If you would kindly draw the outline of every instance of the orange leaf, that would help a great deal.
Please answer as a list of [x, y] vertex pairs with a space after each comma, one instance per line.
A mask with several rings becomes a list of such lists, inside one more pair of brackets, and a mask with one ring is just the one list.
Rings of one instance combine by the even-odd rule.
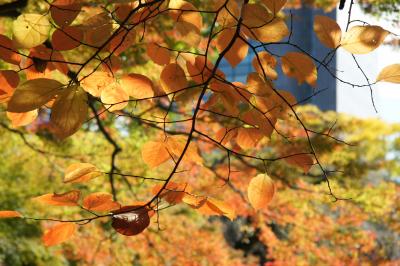
[[288, 0], [262, 0], [262, 3], [267, 6], [267, 7], [273, 14], [277, 14], [285, 5], [287, 1]]
[[282, 69], [283, 73], [289, 77], [296, 78], [299, 84], [303, 83], [304, 81], [314, 87], [316, 86], [317, 78], [317, 70], [313, 62], [310, 57], [302, 53], [296, 52], [287, 52], [282, 58]]
[[149, 98], [154, 96], [153, 84], [151, 80], [145, 76], [144, 75], [131, 73], [132, 74], [125, 75], [121, 78], [120, 82], [121, 86], [127, 93], [130, 96], [137, 99]]
[[1, 70], [0, 73], [0, 103], [6, 102], [9, 100], [18, 84], [19, 84], [19, 76], [17, 72], [10, 70]]
[[33, 122], [36, 118], [38, 114], [38, 111], [36, 110], [32, 110], [34, 111], [31, 111], [23, 113], [17, 113], [7, 112], [7, 116], [11, 121], [13, 127], [18, 127], [27, 125]]
[[216, 42], [216, 46], [219, 53], [220, 53], [225, 50], [233, 38], [237, 38], [236, 39], [233, 44], [225, 54], [224, 56], [227, 61], [229, 62], [232, 67], [235, 67], [247, 56], [249, 47], [248, 46], [245, 42], [236, 36], [235, 37], [236, 31], [235, 29], [229, 29], [231, 28], [227, 29], [224, 29], [217, 37]]
[[145, 143], [142, 148], [142, 156], [143, 160], [149, 167], [153, 168], [165, 162], [169, 159], [171, 158], [171, 157], [164, 142], [160, 142], [150, 141], [146, 143]]
[[161, 188], [162, 190], [162, 185], [156, 185], [153, 189], [153, 194], [157, 195], [160, 192], [159, 197], [165, 199], [168, 203], [172, 204], [176, 204], [180, 203], [188, 190], [188, 184], [184, 183], [181, 183], [169, 182], [162, 192], [160, 193]]
[[166, 93], [176, 92], [185, 88], [189, 85], [188, 84], [184, 71], [178, 64], [172, 63], [166, 66], [165, 66], [161, 73], [160, 78], [160, 82], [163, 89]]
[[6, 210], [2, 211], [0, 211], [0, 218], [19, 218], [23, 217], [22, 214], [16, 211]]
[[78, 226], [74, 223], [61, 223], [56, 225], [51, 228], [43, 235], [42, 240], [43, 241], [45, 246], [51, 246], [59, 244], [66, 241], [67, 240], [72, 237], [75, 232]]
[[70, 25], [73, 21], [78, 15], [81, 9], [81, 5], [75, 0], [55, 0], [51, 5], [50, 9], [51, 15], [53, 19], [58, 25], [62, 27], [63, 26]]
[[170, 51], [167, 49], [162, 47], [155, 43], [148, 43], [146, 47], [147, 54], [153, 62], [159, 65], [165, 65], [169, 64], [171, 55]]
[[299, 167], [303, 169], [304, 173], [308, 173], [309, 169], [313, 166], [314, 162], [312, 155], [308, 154], [295, 154], [286, 158], [285, 159], [288, 163]]
[[68, 166], [68, 167], [65, 172], [65, 176], [64, 177], [63, 182], [68, 183], [68, 182], [72, 183], [76, 183], [85, 182], [94, 178], [102, 174], [100, 172], [94, 165], [87, 163], [75, 163]]
[[55, 50], [70, 50], [75, 48], [79, 46], [80, 45], [83, 38], [83, 33], [81, 29], [81, 28], [74, 26], [67, 26], [60, 29], [56, 29], [52, 35], [52, 45]]
[[277, 60], [272, 55], [265, 51], [261, 51], [263, 52], [258, 53], [258, 58], [254, 57], [252, 64], [255, 69], [261, 76], [263, 76], [264, 72], [266, 76], [274, 80], [278, 78], [278, 75], [275, 69], [277, 62]]
[[182, 203], [183, 202], [187, 204], [191, 207], [195, 209], [200, 208], [202, 205], [206, 203], [207, 199], [207, 197], [201, 196], [197, 196], [190, 194], [185, 193], [185, 194], [182, 199]]
[[84, 78], [80, 84], [85, 91], [96, 97], [100, 97], [102, 90], [108, 86], [110, 84], [114, 83], [115, 81], [111, 73], [103, 71], [97, 71]]
[[117, 83], [113, 83], [108, 86], [102, 90], [101, 95], [101, 100], [108, 111], [112, 112], [120, 110], [124, 108], [128, 105], [129, 97], [129, 96], [125, 90], [118, 84]]
[[203, 204], [197, 209], [200, 213], [208, 215], [222, 215], [227, 217], [231, 220], [234, 220], [236, 216], [236, 213], [234, 209], [230, 206], [224, 202], [219, 200], [208, 197], [207, 198], [207, 199], [204, 204]]
[[35, 200], [45, 204], [56, 206], [76, 206], [78, 205], [78, 201], [80, 197], [80, 191], [78, 190], [73, 190], [62, 194], [50, 193], [52, 194], [47, 194], [33, 198], [33, 200]]
[[112, 195], [108, 193], [100, 192], [90, 194], [83, 199], [83, 207], [89, 210], [96, 211], [110, 211], [118, 209], [121, 207], [119, 203], [112, 200]]
[[7, 62], [15, 65], [19, 65], [21, 61], [21, 56], [15, 52], [17, 51], [17, 50], [12, 40], [5, 36], [0, 34], [0, 59], [1, 59]]
[[260, 174], [255, 177], [251, 179], [248, 188], [248, 195], [249, 201], [253, 208], [257, 210], [266, 207], [270, 203], [274, 196], [275, 192], [275, 186], [272, 179], [266, 174]]

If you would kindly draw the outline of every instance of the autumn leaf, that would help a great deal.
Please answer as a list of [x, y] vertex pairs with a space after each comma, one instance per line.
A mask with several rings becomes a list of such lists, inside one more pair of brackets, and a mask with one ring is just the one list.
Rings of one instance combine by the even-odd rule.
[[400, 64], [393, 64], [388, 66], [387, 66], [380, 71], [376, 80], [377, 82], [382, 81], [394, 83], [400, 83]]
[[311, 58], [303, 53], [295, 52], [287, 52], [282, 58], [282, 69], [283, 73], [289, 77], [296, 78], [299, 84], [303, 83], [304, 81], [314, 87], [316, 86], [317, 78], [317, 70]]
[[57, 29], [53, 32], [52, 37], [52, 45], [55, 50], [59, 50], [62, 51], [67, 50], [71, 50], [81, 45], [82, 40], [84, 35], [82, 29], [76, 26], [66, 26], [61, 29]]
[[259, 53], [258, 52], [257, 56], [253, 58], [252, 64], [256, 71], [261, 75], [265, 74], [267, 77], [274, 80], [278, 78], [278, 75], [275, 69], [277, 62], [277, 60], [272, 55], [265, 51], [263, 51]]
[[1, 59], [7, 62], [15, 65], [19, 65], [21, 61], [21, 55], [17, 53], [17, 49], [14, 44], [13, 41], [6, 36], [0, 34], [0, 59]]
[[275, 192], [275, 186], [272, 179], [266, 174], [260, 174], [253, 178], [252, 178], [248, 186], [247, 193], [248, 191], [248, 198], [250, 203], [254, 209], [258, 210], [265, 207], [270, 203], [274, 196]]
[[1, 211], [0, 212], [0, 219], [3, 218], [19, 218], [23, 217], [22, 214], [16, 211], [8, 210], [3, 210]]
[[110, 112], [121, 110], [127, 106], [128, 105], [129, 97], [128, 93], [122, 88], [120, 84], [114, 83], [113, 83], [105, 87], [101, 92], [101, 100], [107, 110]]
[[131, 73], [132, 74], [125, 75], [121, 77], [120, 81], [121, 87], [125, 90], [128, 95], [136, 99], [150, 98], [154, 96], [153, 84], [151, 80], [145, 76], [144, 75]]
[[277, 14], [285, 5], [287, 1], [288, 0], [262, 0], [262, 3], [267, 6], [267, 7], [273, 14]]
[[49, 79], [41, 78], [39, 79], [29, 80], [17, 87], [13, 95], [8, 103], [7, 111], [17, 113], [22, 113], [34, 110], [39, 108], [48, 102], [52, 99], [58, 94], [62, 91], [63, 84], [55, 80]]
[[329, 48], [334, 49], [340, 45], [340, 44], [342, 33], [340, 28], [336, 21], [326, 16], [315, 15], [314, 19], [314, 23], [313, 28], [318, 38], [321, 42], [323, 44], [327, 47]]
[[234, 209], [226, 203], [222, 201], [209, 197], [207, 197], [207, 200], [199, 207], [196, 209], [201, 213], [207, 215], [221, 215], [225, 216], [231, 220], [232, 222], [236, 217], [236, 213]]
[[112, 227], [119, 233], [123, 235], [130, 236], [136, 235], [141, 233], [148, 227], [150, 223], [150, 219], [147, 208], [143, 206], [137, 205], [133, 205], [131, 206], [125, 206], [118, 210], [113, 212], [112, 219]]
[[42, 238], [42, 240], [45, 246], [50, 246], [57, 245], [66, 241], [72, 237], [75, 232], [78, 226], [74, 223], [60, 223], [48, 229], [45, 233]]
[[152, 168], [156, 167], [165, 162], [171, 158], [171, 156], [167, 149], [166, 143], [162, 142], [150, 141], [146, 143], [145, 143], [142, 148], [142, 152], [141, 150], [143, 160], [148, 166]]
[[155, 43], [148, 43], [146, 47], [147, 54], [153, 62], [159, 65], [166, 65], [170, 63], [170, 60], [171, 54], [169, 50]]
[[58, 96], [53, 105], [52, 109], [51, 118], [51, 122], [55, 127], [55, 133], [59, 138], [63, 139], [73, 134], [78, 131], [86, 119], [88, 107], [87, 104], [87, 93], [80, 87], [74, 85], [67, 88]]
[[10, 70], [0, 70], [0, 103], [7, 102], [8, 102], [14, 92], [15, 89], [18, 85], [20, 80], [17, 72]]
[[[311, 154], [307, 154], [301, 153], [301, 150], [298, 150], [298, 154], [292, 153], [294, 154], [286, 157], [285, 156], [285, 161], [289, 162], [288, 163], [301, 168], [303, 169], [304, 173], [308, 173], [309, 169], [314, 165], [314, 161], [312, 156]], [[291, 152], [295, 152], [297, 150], [295, 150]]]
[[81, 5], [78, 0], [56, 0], [51, 3], [50, 10], [51, 15], [54, 21], [61, 27], [70, 25], [73, 21], [78, 15], [81, 9]]
[[184, 183], [179, 183], [171, 182], [171, 180], [163, 190], [163, 185], [157, 185], [153, 187], [153, 194], [155, 195], [159, 195], [159, 197], [164, 199], [166, 201], [171, 204], [176, 204], [180, 203], [185, 195], [189, 190], [189, 188], [188, 184]]
[[101, 173], [94, 165], [87, 163], [74, 163], [67, 167], [63, 181], [65, 183], [80, 183], [88, 181], [92, 179], [101, 175]]
[[36, 110], [32, 110], [34, 111], [31, 111], [23, 113], [17, 113], [7, 112], [7, 116], [11, 121], [13, 127], [16, 127], [25, 126], [31, 123], [36, 119], [38, 115], [38, 111]]
[[51, 25], [49, 21], [46, 16], [38, 14], [21, 14], [13, 23], [13, 39], [19, 47], [26, 48], [31, 48], [39, 45], [43, 43], [47, 40], [49, 32], [51, 28]]
[[115, 83], [115, 79], [113, 78], [111, 73], [104, 71], [97, 71], [93, 73], [92, 73], [87, 77], [83, 79], [80, 83], [83, 89], [92, 95], [96, 97], [100, 97], [103, 90], [105, 88], [111, 84]]
[[58, 206], [76, 206], [78, 205], [78, 201], [80, 197], [80, 191], [78, 190], [73, 190], [68, 192], [60, 194], [55, 193], [47, 194], [46, 194], [33, 198], [33, 200], [49, 205]]
[[380, 46], [390, 32], [386, 30], [379, 26], [354, 26], [347, 31], [344, 35], [341, 42], [341, 47], [347, 51], [353, 54], [365, 54], [370, 52], [374, 50]]
[[95, 47], [100, 47], [105, 44], [106, 40], [111, 36], [112, 32], [113, 24], [108, 13], [104, 12], [95, 15], [89, 18], [85, 21], [83, 25], [84, 35], [84, 39], [85, 43]]
[[111, 194], [102, 192], [97, 192], [91, 194], [87, 196], [83, 199], [83, 203], [82, 205], [85, 209], [93, 211], [110, 211], [118, 209], [121, 207], [119, 203], [114, 201], [113, 201], [112, 197], [113, 197]]
[[219, 53], [225, 50], [230, 42], [234, 37], [236, 39], [233, 44], [225, 54], [224, 57], [230, 64], [234, 68], [247, 56], [249, 47], [244, 41], [236, 36], [236, 29], [224, 29], [219, 34], [216, 39], [216, 47]]

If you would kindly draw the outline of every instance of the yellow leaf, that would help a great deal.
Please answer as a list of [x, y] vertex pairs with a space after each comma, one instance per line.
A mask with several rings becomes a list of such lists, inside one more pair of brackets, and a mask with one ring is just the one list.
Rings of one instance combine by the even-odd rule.
[[96, 211], [110, 211], [115, 210], [120, 208], [121, 206], [119, 203], [112, 200], [112, 195], [108, 193], [101, 192], [97, 192], [89, 195], [83, 199], [83, 207], [87, 209], [87, 210]]
[[289, 34], [289, 31], [285, 23], [282, 19], [277, 17], [272, 14], [263, 6], [259, 4], [245, 4], [243, 8], [243, 31], [248, 37], [258, 41], [266, 43], [271, 42], [277, 42], [281, 40]]
[[13, 39], [17, 45], [23, 48], [30, 48], [35, 47], [43, 43], [47, 40], [49, 32], [51, 28], [51, 25], [49, 21], [46, 16], [38, 14], [21, 14], [13, 23]]
[[72, 237], [75, 232], [78, 226], [74, 223], [61, 223], [59, 224], [58, 224], [46, 231], [47, 232], [43, 235], [42, 240], [45, 246], [51, 246], [59, 244], [66, 241], [67, 240]]
[[318, 38], [321, 42], [323, 44], [327, 47], [333, 49], [334, 49], [340, 45], [341, 37], [342, 33], [340, 28], [336, 21], [326, 16], [315, 15], [314, 19], [314, 23], [313, 28]]
[[23, 217], [22, 214], [16, 211], [6, 210], [2, 210], [4, 211], [0, 211], [0, 218], [19, 218]]
[[125, 90], [118, 84], [117, 83], [113, 83], [108, 86], [104, 89], [102, 90], [101, 95], [101, 100], [105, 106], [106, 109], [111, 112], [123, 109], [124, 108], [128, 105], [129, 97], [129, 96]]
[[88, 181], [92, 179], [101, 175], [101, 173], [94, 165], [87, 163], [74, 163], [67, 167], [63, 181], [63, 182], [68, 183], [79, 183]]
[[132, 74], [125, 75], [121, 78], [120, 83], [122, 87], [127, 93], [130, 96], [136, 99], [140, 99], [153, 97], [154, 95], [153, 84], [151, 80], [145, 76], [143, 75], [131, 73]]
[[149, 142], [145, 143], [142, 148], [142, 157], [144, 161], [149, 167], [153, 168], [157, 166], [158, 166], [171, 158], [171, 157], [167, 149], [166, 143], [165, 142], [161, 142], [149, 141]]
[[87, 113], [87, 93], [80, 87], [74, 85], [65, 89], [61, 95], [57, 98], [52, 107], [51, 119], [51, 123], [55, 126], [55, 133], [59, 138], [63, 139], [73, 134], [78, 131], [86, 119]]
[[394, 83], [400, 83], [400, 64], [394, 64], [387, 66], [381, 70], [376, 80], [378, 83], [378, 81], [382, 81]]
[[161, 73], [160, 78], [161, 85], [164, 91], [167, 93], [175, 92], [183, 89], [187, 87], [188, 85], [184, 70], [177, 64], [173, 63], [170, 64], [166, 66], [165, 66]]
[[73, 190], [68, 192], [60, 194], [55, 193], [47, 194], [46, 194], [33, 198], [33, 200], [38, 201], [45, 204], [56, 206], [76, 206], [78, 205], [78, 201], [80, 197], [80, 191], [78, 190]]
[[282, 58], [282, 69], [283, 73], [289, 77], [296, 78], [299, 84], [303, 83], [304, 81], [314, 87], [316, 86], [317, 76], [317, 70], [311, 58], [303, 53], [295, 52], [287, 52]]
[[248, 188], [248, 198], [250, 203], [254, 209], [258, 210], [265, 207], [270, 203], [274, 196], [275, 192], [275, 186], [272, 179], [266, 174], [260, 174], [255, 177], [251, 179]]
[[113, 78], [111, 73], [103, 71], [97, 71], [84, 78], [80, 84], [85, 91], [96, 97], [100, 97], [101, 95], [102, 90], [111, 84], [115, 82], [114, 78]]
[[16, 89], [8, 104], [7, 111], [17, 113], [21, 113], [31, 111], [39, 108], [48, 102], [52, 99], [59, 93], [62, 91], [63, 84], [55, 80], [42, 78], [27, 81], [18, 87]]
[[33, 122], [36, 118], [38, 114], [38, 111], [36, 110], [32, 110], [34, 111], [31, 111], [23, 113], [17, 113], [7, 112], [7, 116], [11, 121], [13, 127], [18, 127], [27, 125]]
[[230, 29], [225, 29], [220, 33], [219, 34], [216, 39], [216, 47], [219, 53], [220, 53], [226, 49], [228, 45], [234, 37], [236, 39], [232, 46], [229, 49], [224, 55], [225, 59], [229, 62], [232, 67], [235, 67], [247, 56], [249, 47], [248, 46], [244, 41], [240, 39], [236, 35], [235, 37], [236, 30], [232, 28], [228, 28]]
[[374, 50], [380, 46], [383, 42], [386, 37], [390, 32], [386, 30], [379, 26], [354, 26], [345, 33], [341, 42], [341, 47], [342, 47], [349, 52], [355, 54], [363, 54], [368, 53]]

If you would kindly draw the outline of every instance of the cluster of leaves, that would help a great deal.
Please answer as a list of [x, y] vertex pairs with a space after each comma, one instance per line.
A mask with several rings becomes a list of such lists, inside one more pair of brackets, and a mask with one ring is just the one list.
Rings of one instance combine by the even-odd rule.
[[[181, 0], [156, 0], [100, 5], [91, 5], [84, 1], [56, 0], [34, 13], [24, 13], [13, 21], [10, 35], [0, 35], [0, 57], [6, 64], [6, 69], [0, 71], [0, 100], [13, 127], [23, 126], [32, 133], [46, 138], [61, 145], [83, 127], [85, 135], [98, 131], [108, 144], [109, 171], [88, 160], [66, 166], [63, 182], [72, 189], [35, 197], [36, 201], [55, 206], [77, 206], [83, 211], [70, 218], [31, 218], [13, 210], [0, 211], [0, 217], [60, 222], [52, 226], [42, 237], [46, 246], [59, 244], [72, 237], [78, 227], [96, 220], [108, 220], [117, 233], [129, 236], [141, 234], [150, 224], [151, 218], [159, 225], [159, 212], [173, 205], [184, 204], [201, 214], [223, 216], [234, 220], [238, 214], [257, 217], [256, 210], [263, 215], [257, 220], [263, 230], [267, 221], [273, 217], [265, 208], [280, 193], [277, 179], [291, 176], [281, 165], [296, 172], [315, 177], [327, 185], [329, 195], [336, 201], [342, 199], [334, 193], [330, 176], [338, 172], [325, 156], [327, 146], [321, 144], [331, 141], [340, 146], [349, 144], [334, 134], [334, 126], [314, 125], [312, 115], [298, 113], [297, 108], [303, 99], [296, 99], [290, 92], [276, 88], [274, 82], [278, 77], [277, 67], [279, 63], [284, 75], [315, 87], [320, 67], [337, 77], [328, 65], [338, 48], [353, 54], [366, 54], [378, 48], [391, 33], [377, 25], [357, 25], [343, 30], [329, 17], [317, 16], [314, 21], [314, 30], [317, 37], [330, 51], [323, 60], [306, 53], [299, 45], [291, 42], [291, 21], [280, 12], [287, 1], [246, 1], [222, 0], [199, 4]], [[124, 150], [131, 150], [116, 137], [127, 132], [126, 125], [144, 128], [149, 138], [139, 147], [140, 153], [129, 154], [131, 164], [145, 163], [146, 167], [122, 166], [119, 160]], [[219, 68], [222, 58], [235, 68], [251, 50], [256, 55], [252, 63], [256, 72], [249, 73], [246, 84], [229, 80]], [[351, 84], [355, 86], [371, 88], [377, 81], [400, 83], [400, 64], [394, 64], [383, 69], [372, 84], [366, 76], [366, 84]], [[97, 191], [86, 194], [82, 201], [79, 187], [100, 179], [107, 175], [111, 193]], [[221, 183], [231, 186], [253, 209], [237, 209], [229, 196], [220, 192]], [[151, 72], [146, 75], [139, 65], [131, 72], [134, 52], [151, 60]], [[298, 50], [279, 56], [268, 50], [270, 44], [292, 46]], [[4, 126], [12, 131], [21, 135], [28, 146], [45, 156], [49, 151], [31, 147], [23, 132]], [[139, 197], [129, 179], [137, 180], [136, 186], [146, 182], [146, 188]], [[122, 184], [139, 200], [118, 200], [124, 194]], [[237, 171], [246, 173], [237, 189], [232, 179], [237, 179]], [[268, 238], [271, 234], [265, 229], [262, 234]]]

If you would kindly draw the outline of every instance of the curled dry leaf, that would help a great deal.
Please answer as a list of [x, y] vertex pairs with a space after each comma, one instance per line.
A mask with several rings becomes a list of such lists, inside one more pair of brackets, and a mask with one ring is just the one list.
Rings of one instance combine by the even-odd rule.
[[112, 221], [112, 227], [119, 233], [127, 236], [131, 236], [139, 234], [145, 230], [149, 226], [150, 222], [150, 218], [148, 213], [148, 209], [144, 206], [138, 205], [134, 205], [130, 206], [125, 206], [118, 210], [113, 212]]
[[74, 163], [67, 167], [63, 181], [63, 182], [68, 183], [79, 183], [88, 181], [92, 179], [101, 175], [101, 172], [93, 165], [89, 163]]
[[345, 33], [341, 42], [341, 46], [347, 51], [353, 54], [365, 54], [370, 52], [374, 50], [380, 46], [390, 32], [386, 30], [379, 26], [374, 26], [355, 26], [351, 28]]
[[31, 123], [36, 119], [38, 115], [38, 111], [36, 110], [32, 110], [34, 111], [31, 111], [23, 113], [17, 113], [7, 112], [7, 116], [11, 121], [13, 127], [16, 127], [25, 126]]
[[73, 134], [78, 131], [86, 119], [88, 107], [87, 104], [87, 93], [80, 87], [74, 85], [66, 88], [57, 98], [52, 107], [51, 120], [50, 118], [51, 123], [55, 126], [55, 133], [59, 139], [63, 139]]
[[336, 22], [336, 21], [326, 16], [322, 16], [318, 15], [314, 17], [314, 22], [313, 27], [314, 31], [321, 42], [323, 44], [327, 47], [333, 49], [334, 49], [340, 45], [341, 38], [342, 34], [342, 32], [339, 26]]
[[78, 226], [74, 223], [60, 223], [48, 229], [45, 233], [42, 238], [42, 240], [45, 246], [51, 246], [59, 244], [64, 242], [72, 237], [75, 232]]
[[118, 209], [121, 207], [119, 203], [114, 201], [113, 201], [112, 197], [113, 197], [111, 194], [103, 192], [97, 192], [91, 194], [87, 196], [83, 199], [83, 207], [87, 209], [87, 210], [96, 211], [110, 211]]
[[51, 25], [49, 21], [46, 16], [38, 14], [21, 14], [13, 23], [13, 39], [18, 46], [24, 48], [31, 48], [39, 45], [43, 43], [47, 40]]
[[296, 78], [299, 84], [306, 82], [310, 85], [314, 87], [316, 86], [317, 78], [317, 70], [312, 59], [308, 56], [302, 53], [296, 52], [287, 52], [282, 58], [282, 69], [283, 73], [289, 77]]
[[19, 218], [23, 217], [22, 214], [17, 211], [7, 210], [3, 210], [1, 211], [0, 212], [0, 219], [3, 218]]
[[48, 102], [52, 99], [59, 93], [62, 91], [63, 84], [55, 80], [49, 79], [41, 78], [39, 79], [29, 80], [17, 87], [13, 95], [8, 103], [7, 111], [11, 112], [20, 113], [31, 111], [39, 108]]
[[394, 83], [400, 83], [400, 64], [394, 64], [387, 66], [381, 70], [376, 80], [378, 83], [378, 81], [382, 81]]
[[80, 197], [80, 191], [78, 190], [73, 190], [68, 192], [60, 194], [55, 193], [47, 194], [46, 194], [33, 198], [33, 200], [38, 201], [45, 204], [56, 206], [76, 206], [78, 205], [78, 201]]
[[254, 209], [258, 210], [265, 207], [270, 203], [274, 196], [275, 192], [275, 186], [272, 179], [266, 174], [260, 174], [253, 178], [252, 178], [249, 184], [247, 192], [248, 192], [248, 198], [250, 203]]

